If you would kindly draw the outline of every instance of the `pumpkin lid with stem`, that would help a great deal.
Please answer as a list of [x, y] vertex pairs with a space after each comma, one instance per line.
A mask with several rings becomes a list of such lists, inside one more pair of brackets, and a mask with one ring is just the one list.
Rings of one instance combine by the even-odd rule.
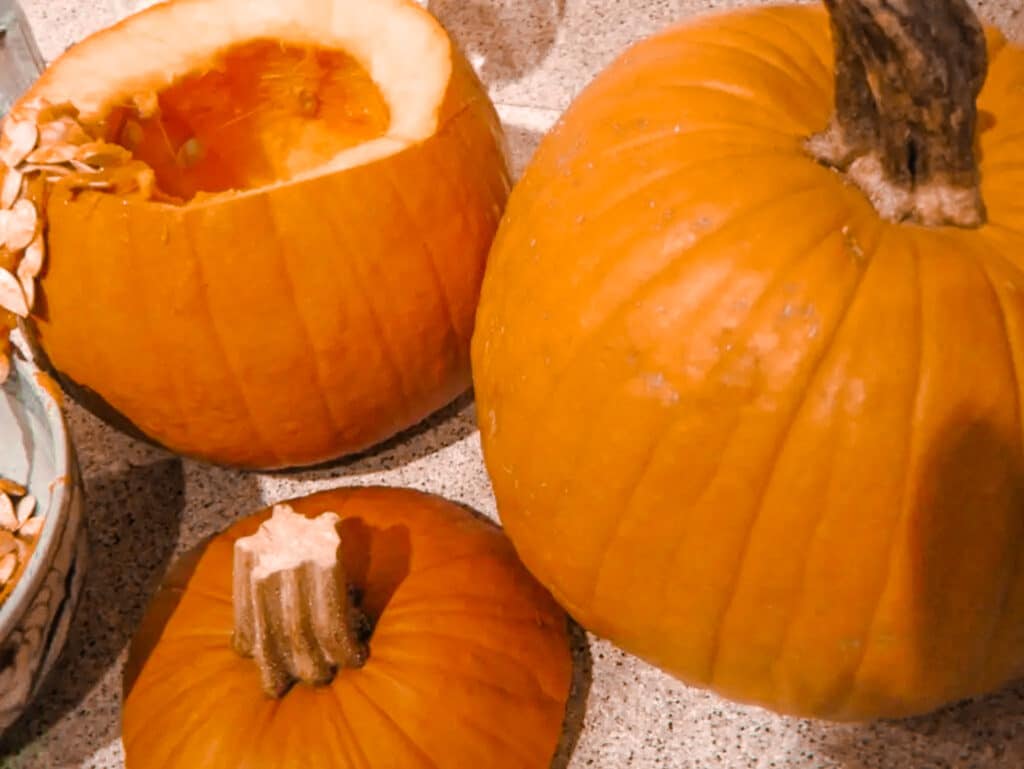
[[254, 658], [259, 666], [264, 693], [272, 697], [282, 696], [293, 683], [328, 684], [339, 667], [360, 667], [366, 660], [366, 645], [357, 637], [358, 611], [350, 603], [337, 526], [340, 520], [335, 513], [326, 512], [314, 519], [303, 517], [285, 504], [273, 508], [272, 517], [254, 534], [235, 541], [233, 574], [234, 648], [239, 654]]
[[566, 615], [522, 567], [500, 530], [451, 503], [416, 491], [371, 488], [327, 492], [296, 500], [242, 520], [178, 563], [154, 600], [135, 639], [127, 666], [124, 735], [127, 768], [241, 767], [265, 769], [314, 764], [341, 767], [532, 767], [548, 769], [561, 733], [572, 675]]

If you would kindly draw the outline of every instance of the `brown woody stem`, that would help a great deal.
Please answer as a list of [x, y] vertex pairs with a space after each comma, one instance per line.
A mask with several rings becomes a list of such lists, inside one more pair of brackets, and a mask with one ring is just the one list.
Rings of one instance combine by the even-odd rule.
[[279, 504], [256, 534], [237, 540], [234, 552], [234, 648], [240, 655], [254, 658], [260, 669], [263, 688], [268, 697], [280, 697], [297, 681], [315, 685], [330, 683], [339, 667], [361, 667], [368, 655], [358, 636], [359, 612], [351, 603], [342, 559], [337, 515], [328, 512], [312, 520]]
[[865, 192], [881, 215], [895, 221], [913, 221], [927, 225], [980, 226], [985, 218], [974, 146], [977, 113], [976, 102], [987, 72], [987, 50], [982, 26], [965, 0], [823, 0], [830, 14], [835, 52], [835, 113], [828, 129], [810, 138], [808, 147], [819, 161], [841, 170]]

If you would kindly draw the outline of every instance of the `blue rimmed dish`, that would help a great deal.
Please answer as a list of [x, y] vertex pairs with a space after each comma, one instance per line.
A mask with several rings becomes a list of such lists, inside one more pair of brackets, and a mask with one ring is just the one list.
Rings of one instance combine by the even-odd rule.
[[43, 516], [43, 524], [33, 549], [12, 590], [0, 606], [0, 733], [14, 723], [35, 697], [62, 650], [81, 588], [86, 546], [83, 518], [82, 485], [56, 385], [31, 362], [15, 355], [10, 376], [0, 389], [0, 476], [26, 487], [37, 500], [36, 515]]

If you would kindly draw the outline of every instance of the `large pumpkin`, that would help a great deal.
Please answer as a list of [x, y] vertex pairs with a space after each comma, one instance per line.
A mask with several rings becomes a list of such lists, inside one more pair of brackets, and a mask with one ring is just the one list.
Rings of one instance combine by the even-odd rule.
[[634, 46], [588, 87], [543, 143], [508, 205], [485, 278], [473, 353], [482, 441], [502, 521], [526, 564], [582, 624], [686, 681], [789, 713], [844, 719], [909, 715], [996, 687], [1024, 671], [1024, 448], [1021, 386], [1024, 380], [1024, 52], [991, 32], [986, 37], [965, 3], [834, 1], [830, 17], [814, 7], [765, 7], [696, 19]]
[[[561, 733], [572, 673], [565, 614], [524, 569], [500, 529], [449, 502], [417, 492], [392, 489], [348, 489], [317, 494], [243, 519], [177, 565], [145, 616], [128, 660], [123, 730], [127, 769], [470, 769], [549, 769]], [[322, 665], [321, 651], [337, 651], [331, 665]], [[281, 672], [294, 661], [299, 683]], [[356, 599], [346, 610], [345, 584]], [[341, 589], [333, 580], [340, 565]]]
[[[105, 156], [91, 143], [71, 165], [59, 147], [41, 147], [39, 157], [18, 155], [29, 193], [36, 177], [50, 175], [45, 211], [47, 260], [31, 320], [54, 367], [103, 407], [169, 448], [213, 461], [249, 467], [303, 466], [362, 449], [416, 423], [469, 386], [469, 341], [485, 258], [509, 188], [499, 121], [482, 86], [434, 17], [407, 0], [178, 0], [156, 6], [80, 43], [56, 61], [15, 108], [7, 126], [6, 157], [24, 122], [50, 120], [40, 131], [40, 143], [107, 141]], [[16, 259], [0, 253], [0, 266], [15, 272]], [[101, 174], [82, 173], [82, 160], [101, 169]], [[43, 101], [78, 109], [42, 110]], [[1, 293], [17, 283], [0, 280]]]

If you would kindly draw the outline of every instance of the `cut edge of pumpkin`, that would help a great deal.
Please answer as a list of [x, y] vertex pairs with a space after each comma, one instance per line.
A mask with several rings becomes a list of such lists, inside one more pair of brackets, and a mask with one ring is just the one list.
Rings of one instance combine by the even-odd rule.
[[184, 200], [159, 199], [138, 202], [182, 208], [200, 207], [256, 194], [380, 161], [432, 137], [438, 131], [442, 108], [453, 71], [452, 46], [445, 30], [429, 12], [408, 0], [372, 0], [373, 12], [363, 0], [255, 0], [175, 0], [154, 6], [84, 40], [55, 61], [19, 103], [73, 104], [83, 125], [99, 125], [116, 110], [130, 104], [135, 109], [188, 77], [216, 70], [223, 54], [261, 40], [274, 40], [284, 46], [336, 52], [351, 57], [369, 77], [389, 111], [385, 132], [342, 150], [329, 159], [293, 175], [250, 186], [200, 192]]

